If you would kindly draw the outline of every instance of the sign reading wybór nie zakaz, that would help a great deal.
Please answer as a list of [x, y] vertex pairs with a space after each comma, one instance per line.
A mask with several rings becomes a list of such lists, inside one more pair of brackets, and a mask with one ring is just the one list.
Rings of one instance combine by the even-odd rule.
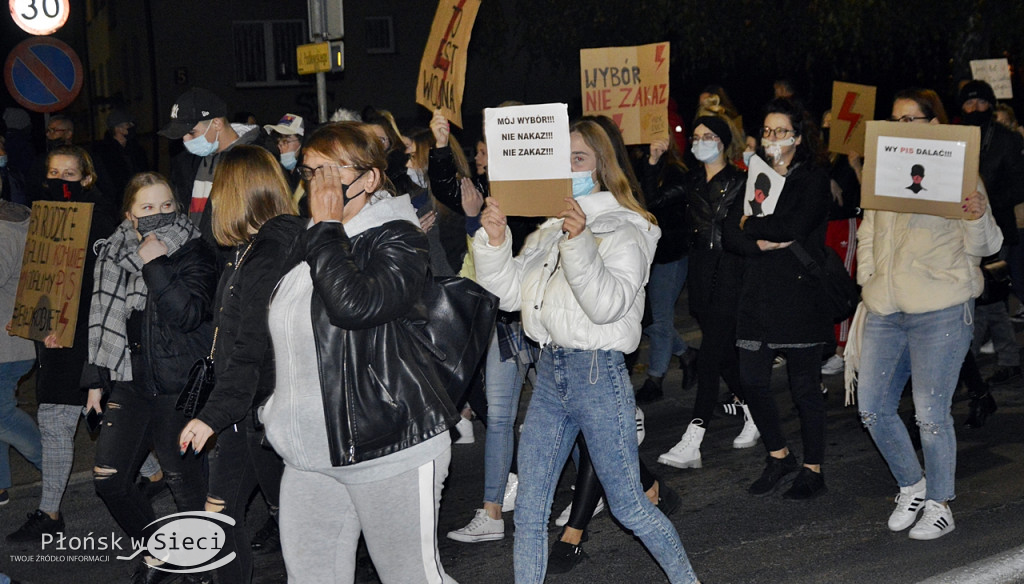
[[626, 144], [646, 144], [669, 137], [668, 109], [669, 91], [669, 42], [641, 46], [586, 49], [580, 50], [581, 86], [585, 115], [604, 115], [614, 120], [622, 133]]

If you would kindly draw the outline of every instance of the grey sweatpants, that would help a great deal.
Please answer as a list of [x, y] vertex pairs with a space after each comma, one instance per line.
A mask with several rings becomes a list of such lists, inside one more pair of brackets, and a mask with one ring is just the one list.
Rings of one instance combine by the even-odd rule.
[[370, 556], [383, 584], [459, 584], [443, 571], [437, 545], [437, 527], [438, 507], [451, 456], [450, 446], [434, 460], [404, 473], [377, 482], [345, 484], [329, 474], [298, 470], [286, 464], [281, 484], [279, 520], [283, 555], [290, 584], [349, 584], [354, 583], [357, 547], [360, 534], [364, 536]]

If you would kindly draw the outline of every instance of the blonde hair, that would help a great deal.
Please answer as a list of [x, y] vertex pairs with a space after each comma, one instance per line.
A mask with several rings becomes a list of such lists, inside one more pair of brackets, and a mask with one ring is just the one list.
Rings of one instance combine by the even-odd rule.
[[277, 161], [268, 151], [252, 145], [239, 145], [224, 153], [217, 164], [209, 200], [212, 207], [211, 224], [214, 237], [218, 244], [225, 246], [239, 245], [250, 241], [253, 232], [274, 217], [285, 214], [296, 215], [297, 209], [290, 192], [289, 186]]
[[655, 217], [638, 202], [633, 193], [628, 179], [617, 161], [614, 146], [601, 125], [591, 120], [578, 120], [572, 124], [570, 131], [580, 134], [588, 146], [594, 151], [597, 162], [596, 170], [600, 186], [611, 192], [620, 205], [638, 213], [654, 226], [658, 223]]
[[696, 113], [695, 119], [702, 117], [718, 117], [727, 123], [732, 137], [729, 145], [724, 152], [727, 161], [733, 161], [740, 160], [746, 147], [746, 136], [736, 117], [731, 114], [729, 108], [722, 105], [720, 95], [712, 94], [700, 103]]

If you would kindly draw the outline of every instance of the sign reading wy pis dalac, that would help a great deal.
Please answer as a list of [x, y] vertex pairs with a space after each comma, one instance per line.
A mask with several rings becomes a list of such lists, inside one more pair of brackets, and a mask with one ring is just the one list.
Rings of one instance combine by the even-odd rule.
[[581, 76], [581, 85], [585, 115], [606, 115], [614, 121], [622, 132], [626, 144], [645, 144], [669, 136], [668, 110], [669, 90], [669, 42], [641, 46], [586, 49], [580, 50]]
[[431, 110], [440, 109], [448, 120], [462, 128], [461, 107], [465, 83], [466, 57], [472, 29], [480, 4], [480, 0], [440, 0], [421, 61], [416, 91], [416, 102]]

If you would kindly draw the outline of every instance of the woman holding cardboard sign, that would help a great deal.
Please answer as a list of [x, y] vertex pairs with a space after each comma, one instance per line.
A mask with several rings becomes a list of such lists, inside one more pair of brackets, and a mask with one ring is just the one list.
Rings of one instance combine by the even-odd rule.
[[[979, 181], [979, 190], [964, 199], [962, 219], [867, 209], [859, 231], [857, 280], [862, 286], [862, 302], [854, 321], [862, 321], [859, 348], [858, 398], [861, 418], [901, 488], [887, 526], [897, 532], [914, 525], [909, 534], [910, 539], [927, 540], [939, 538], [956, 528], [948, 502], [955, 497], [956, 438], [950, 408], [961, 364], [972, 339], [974, 299], [981, 294], [984, 284], [979, 259], [999, 251], [1002, 237]], [[891, 121], [938, 124], [946, 121], [940, 100], [934, 91], [917, 89], [898, 92], [892, 108]], [[927, 481], [905, 426], [896, 411], [908, 377], [913, 376], [913, 396], [927, 475]], [[848, 368], [858, 366], [848, 360]]]
[[[760, 497], [776, 490], [785, 476], [800, 471], [784, 499], [811, 499], [827, 491], [821, 470], [825, 446], [825, 406], [820, 390], [820, 359], [822, 347], [831, 335], [831, 320], [822, 303], [823, 289], [795, 250], [800, 250], [822, 265], [830, 190], [829, 178], [822, 164], [815, 123], [805, 111], [787, 99], [775, 99], [766, 106], [759, 154], [784, 181], [780, 191], [766, 168], [747, 180], [754, 183], [754, 197], [749, 204], [746, 196], [737, 198], [725, 222], [723, 240], [726, 249], [744, 256], [744, 271], [738, 301], [736, 337], [739, 356], [739, 373], [745, 399], [768, 454], [763, 474], [747, 490]], [[799, 414], [804, 458], [802, 466], [790, 451], [782, 429], [778, 407], [770, 387], [773, 360], [777, 351], [786, 355], [790, 390]], [[758, 165], [758, 160], [752, 160], [751, 174]]]
[[640, 341], [645, 285], [660, 231], [652, 216], [638, 204], [617, 161], [609, 138], [595, 121], [578, 121], [571, 128], [573, 199], [566, 199], [566, 209], [531, 233], [519, 256], [512, 257], [511, 233], [504, 214], [492, 198], [481, 217], [482, 229], [475, 234], [473, 246], [478, 282], [501, 298], [501, 309], [521, 310], [525, 333], [543, 346], [537, 365], [537, 379], [520, 443], [520, 489], [516, 504], [515, 575], [518, 584], [541, 583], [547, 570], [547, 523], [560, 468], [568, 457], [577, 435], [582, 431], [613, 514], [644, 543], [673, 583], [691, 583], [697, 580], [674, 527], [643, 492], [639, 475], [634, 396], [622, 353], [634, 350]]

